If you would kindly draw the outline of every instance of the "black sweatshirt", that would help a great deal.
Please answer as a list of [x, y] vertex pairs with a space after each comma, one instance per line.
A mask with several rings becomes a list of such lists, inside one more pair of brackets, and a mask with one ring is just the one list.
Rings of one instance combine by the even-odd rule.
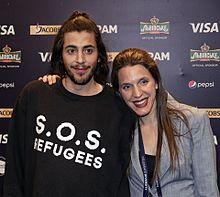
[[14, 196], [19, 197], [108, 197], [125, 197], [129, 196], [128, 184], [126, 175], [126, 171], [129, 161], [129, 142], [134, 123], [130, 111], [116, 94], [106, 85], [102, 92], [93, 96], [81, 96], [70, 93], [63, 86], [61, 81], [51, 86], [47, 85], [40, 81], [33, 81], [26, 85], [17, 99], [16, 105], [14, 109], [9, 131], [9, 136], [7, 148], [6, 173], [4, 183], [4, 197]]

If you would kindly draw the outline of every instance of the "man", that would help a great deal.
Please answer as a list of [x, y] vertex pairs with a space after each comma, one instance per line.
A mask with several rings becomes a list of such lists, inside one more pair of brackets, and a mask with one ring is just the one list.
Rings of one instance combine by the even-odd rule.
[[121, 101], [118, 97], [106, 84], [108, 74], [107, 57], [105, 48], [99, 31], [96, 25], [89, 17], [86, 13], [82, 13], [75, 11], [64, 23], [56, 36], [52, 52], [51, 64], [54, 72], [58, 73], [63, 76], [59, 82], [51, 86], [39, 81], [33, 81], [27, 84], [17, 99], [9, 131], [6, 171], [3, 197], [13, 196], [20, 197], [86, 197], [88, 196], [101, 197], [129, 196], [126, 174], [126, 169], [129, 162], [129, 143], [131, 131], [133, 130], [133, 123], [130, 112]]

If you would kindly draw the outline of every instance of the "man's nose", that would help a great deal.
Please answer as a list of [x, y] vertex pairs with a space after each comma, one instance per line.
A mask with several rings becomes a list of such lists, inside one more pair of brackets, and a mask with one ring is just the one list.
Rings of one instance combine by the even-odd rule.
[[81, 64], [85, 62], [85, 54], [84, 53], [79, 51], [77, 54], [77, 62]]

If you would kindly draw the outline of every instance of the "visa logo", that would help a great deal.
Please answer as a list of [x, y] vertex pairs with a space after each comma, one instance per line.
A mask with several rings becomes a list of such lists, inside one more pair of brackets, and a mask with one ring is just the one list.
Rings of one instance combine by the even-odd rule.
[[219, 32], [218, 23], [188, 23], [191, 25], [193, 33], [208, 33]]

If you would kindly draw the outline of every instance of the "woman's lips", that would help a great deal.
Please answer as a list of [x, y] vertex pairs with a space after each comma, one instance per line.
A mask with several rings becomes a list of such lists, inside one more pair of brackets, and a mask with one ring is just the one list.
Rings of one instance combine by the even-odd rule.
[[140, 108], [141, 108], [145, 107], [148, 103], [148, 99], [146, 98], [144, 99], [142, 99], [137, 101], [133, 101], [133, 102], [135, 106], [135, 107]]

